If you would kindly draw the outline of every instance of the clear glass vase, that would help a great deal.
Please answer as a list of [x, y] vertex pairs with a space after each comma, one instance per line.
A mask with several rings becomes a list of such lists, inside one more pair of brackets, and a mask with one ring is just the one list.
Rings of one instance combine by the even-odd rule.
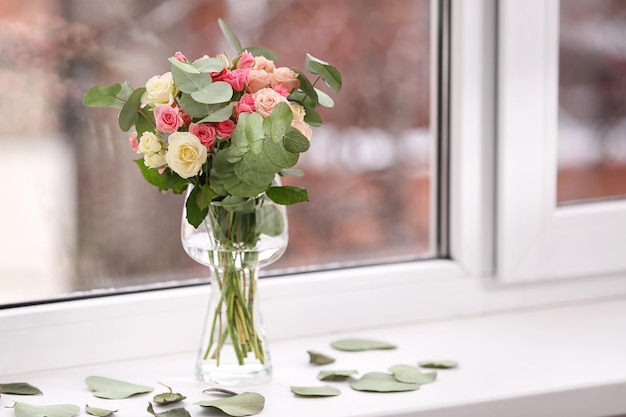
[[182, 243], [187, 254], [198, 262], [209, 267], [211, 271], [211, 293], [200, 347], [196, 365], [196, 375], [198, 379], [218, 385], [231, 386], [253, 385], [268, 382], [271, 378], [272, 363], [267, 339], [264, 331], [258, 293], [258, 269], [273, 262], [284, 253], [288, 242], [288, 227], [285, 207], [274, 203], [263, 194], [249, 199], [228, 197], [221, 201], [213, 201], [208, 208], [208, 215], [197, 229], [188, 223], [184, 211], [182, 225]]

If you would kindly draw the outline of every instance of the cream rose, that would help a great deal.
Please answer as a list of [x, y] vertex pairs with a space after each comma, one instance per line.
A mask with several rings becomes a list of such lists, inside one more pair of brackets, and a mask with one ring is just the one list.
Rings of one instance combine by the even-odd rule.
[[293, 116], [293, 120], [297, 120], [302, 121], [304, 120], [305, 113], [305, 109], [301, 104], [294, 102], [289, 102], [289, 105], [292, 111]]
[[141, 102], [142, 106], [149, 105], [153, 107], [160, 104], [166, 104], [171, 105], [174, 100], [174, 84], [171, 72], [168, 72], [162, 75], [157, 75], [150, 78], [145, 85], [146, 91], [141, 98]]
[[255, 58], [255, 62], [252, 68], [255, 70], [263, 70], [269, 73], [269, 72], [273, 72], [275, 68], [275, 65], [273, 61], [268, 59], [263, 56], [256, 56]]
[[281, 102], [289, 104], [288, 100], [283, 96], [274, 90], [270, 88], [265, 88], [258, 91], [251, 96], [254, 98], [255, 106], [255, 111], [260, 114], [264, 118], [268, 117], [275, 107]]
[[248, 90], [250, 93], [254, 93], [262, 89], [270, 86], [271, 79], [270, 78], [270, 74], [263, 70], [253, 70], [255, 69], [249, 71], [248, 78]]
[[166, 164], [166, 160], [165, 158], [166, 152], [163, 148], [160, 152], [156, 153], [148, 153], [144, 155], [144, 163], [147, 167], [152, 168], [158, 169], [164, 167]]
[[145, 131], [141, 136], [139, 140], [138, 151], [145, 154], [156, 153], [160, 151], [163, 146], [161, 141], [158, 136], [154, 133], [149, 131]]
[[294, 127], [308, 139], [310, 140], [312, 135], [312, 128], [307, 123], [302, 120], [293, 120], [291, 124]]
[[291, 92], [298, 88], [300, 83], [298, 79], [297, 80], [298, 75], [293, 71], [289, 68], [285, 67], [279, 67], [274, 70], [270, 75], [270, 86], [274, 87], [280, 84], [284, 87], [290, 92]]
[[186, 179], [196, 175], [201, 171], [203, 165], [207, 159], [207, 149], [196, 136], [188, 132], [175, 132], [168, 137], [168, 150], [165, 157], [168, 166], [181, 177]]

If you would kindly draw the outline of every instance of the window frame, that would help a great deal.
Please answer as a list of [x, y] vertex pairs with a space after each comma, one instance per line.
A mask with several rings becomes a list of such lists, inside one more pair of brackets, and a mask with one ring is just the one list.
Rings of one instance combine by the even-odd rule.
[[[626, 278], [622, 275], [597, 276], [587, 279], [537, 283], [530, 285], [509, 285], [501, 279], [497, 268], [499, 249], [496, 209], [498, 197], [496, 182], [497, 167], [495, 163], [496, 101], [495, 0], [452, 0], [450, 128], [450, 246], [449, 258], [305, 273], [261, 280], [260, 291], [266, 328], [271, 340], [282, 340], [315, 335], [345, 333], [370, 328], [446, 319], [592, 299], [626, 293]], [[142, 357], [192, 351], [197, 347], [208, 296], [208, 285], [29, 306], [0, 310], [0, 356], [15, 359], [3, 364], [2, 373], [6, 375], [93, 363]]]

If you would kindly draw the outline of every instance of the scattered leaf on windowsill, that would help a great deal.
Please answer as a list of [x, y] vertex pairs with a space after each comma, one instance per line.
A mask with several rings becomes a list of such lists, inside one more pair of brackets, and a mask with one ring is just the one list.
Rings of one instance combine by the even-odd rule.
[[108, 399], [121, 399], [130, 397], [135, 395], [147, 393], [154, 391], [152, 387], [133, 384], [126, 382], [99, 376], [90, 376], [85, 379], [86, 384], [96, 397]]
[[77, 415], [80, 411], [80, 407], [69, 404], [47, 405], [39, 406], [41, 405], [33, 405], [20, 402], [16, 402], [13, 407], [14, 408], [16, 417], [72, 417]]
[[342, 380], [353, 376], [358, 374], [358, 371], [354, 370], [321, 370], [316, 377], [320, 380], [325, 381]]
[[458, 367], [458, 362], [453, 360], [430, 360], [428, 361], [423, 361], [419, 362], [419, 366], [423, 368], [440, 369], [450, 369]]
[[324, 365], [329, 364], [335, 362], [335, 358], [329, 356], [325, 354], [315, 351], [310, 350], [306, 352], [309, 354], [310, 359], [309, 363], [317, 365]]
[[159, 382], [159, 384], [167, 388], [170, 392], [158, 394], [153, 397], [154, 402], [160, 405], [164, 405], [173, 404], [181, 401], [187, 398], [179, 393], [173, 393], [172, 388], [166, 385]]
[[358, 391], [383, 392], [392, 392], [413, 391], [419, 389], [420, 385], [418, 384], [410, 384], [397, 381], [391, 374], [378, 372], [371, 372], [364, 375], [359, 379], [350, 383], [350, 387]]
[[42, 395], [42, 392], [36, 387], [24, 382], [19, 382], [17, 383], [8, 383], [0, 384], [0, 394], [23, 395]]
[[290, 388], [293, 393], [300, 396], [313, 397], [322, 397], [337, 396], [341, 394], [340, 390], [331, 386], [325, 385], [323, 386], [291, 386]]
[[394, 349], [397, 347], [395, 345], [382, 341], [366, 339], [344, 339], [332, 343], [331, 346], [337, 350], [346, 351], [355, 351], [378, 350], [383, 350]]
[[85, 410], [88, 414], [99, 417], [106, 417], [118, 411], [117, 409], [115, 410], [111, 410], [100, 408], [94, 407], [87, 405], [86, 404]]
[[230, 396], [234, 396], [239, 394], [236, 392], [221, 388], [214, 387], [212, 388], [208, 388], [202, 391], [203, 393], [208, 394], [222, 394]]
[[234, 396], [222, 399], [207, 401], [201, 401], [194, 403], [203, 407], [211, 407], [216, 408], [233, 417], [241, 417], [254, 415], [259, 413], [263, 410], [265, 403], [265, 399], [261, 394], [249, 392], [245, 392]]
[[149, 403], [146, 411], [156, 417], [191, 417], [190, 413], [186, 409], [181, 407], [172, 409], [162, 412], [155, 412], [153, 408], [152, 403]]
[[416, 367], [407, 365], [400, 364], [402, 365], [395, 365], [389, 368], [389, 370], [393, 375], [394, 378], [399, 382], [423, 385], [429, 383], [436, 381], [437, 372], [423, 373]]

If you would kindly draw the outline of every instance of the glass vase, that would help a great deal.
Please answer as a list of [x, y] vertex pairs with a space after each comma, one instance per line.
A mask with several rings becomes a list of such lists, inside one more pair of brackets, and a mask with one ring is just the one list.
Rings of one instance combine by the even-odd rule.
[[196, 375], [198, 379], [217, 385], [232, 386], [252, 385], [268, 382], [271, 378], [272, 365], [269, 347], [263, 326], [258, 292], [258, 273], [260, 268], [277, 260], [285, 251], [288, 241], [286, 209], [270, 200], [265, 194], [250, 198], [227, 197], [220, 201], [213, 201], [208, 208], [208, 215], [197, 228], [188, 223], [184, 211], [182, 225], [182, 242], [185, 250], [192, 259], [211, 268], [211, 292], [201, 342], [196, 364]]

